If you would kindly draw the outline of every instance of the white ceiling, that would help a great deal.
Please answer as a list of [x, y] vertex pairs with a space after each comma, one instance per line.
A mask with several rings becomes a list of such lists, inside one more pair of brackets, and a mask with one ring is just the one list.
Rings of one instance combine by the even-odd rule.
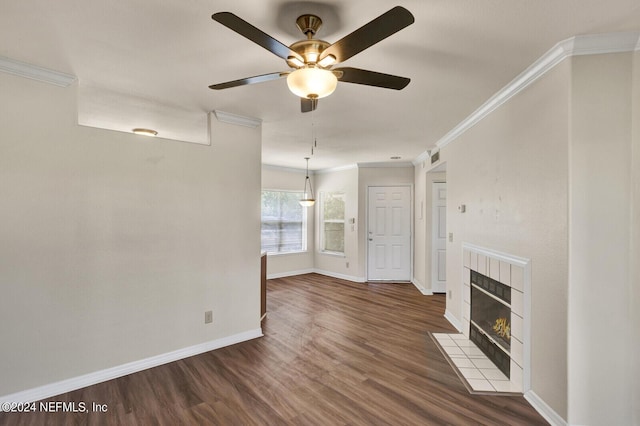
[[[559, 41], [576, 35], [640, 30], [640, 2], [636, 0], [404, 0], [397, 2], [415, 15], [415, 23], [342, 64], [411, 78], [411, 82], [402, 92], [340, 82], [335, 93], [320, 101], [317, 112], [301, 114], [299, 100], [287, 90], [285, 79], [219, 91], [209, 90], [210, 84], [288, 69], [284, 61], [211, 19], [213, 12], [230, 11], [287, 45], [303, 38], [295, 26], [295, 18], [302, 13], [317, 13], [325, 23], [317, 36], [332, 43], [395, 6], [383, 0], [364, 0], [311, 2], [227, 0], [217, 1], [191, 0], [105, 0], [4, 0], [0, 5], [0, 55], [77, 76], [82, 93], [88, 93], [104, 107], [89, 109], [99, 122], [114, 94], [129, 99], [119, 105], [137, 105], [157, 111], [156, 122], [119, 124], [124, 128], [156, 126], [167, 138], [175, 130], [161, 126], [202, 125], [207, 111], [218, 110], [263, 119], [263, 163], [304, 169], [304, 157], [310, 155], [312, 118], [318, 145], [308, 167], [314, 170], [345, 166], [361, 162], [384, 162], [396, 155], [409, 162], [434, 145], [439, 139]], [[121, 114], [104, 120], [118, 121], [124, 119]], [[134, 123], [136, 117], [133, 111], [127, 118]]]

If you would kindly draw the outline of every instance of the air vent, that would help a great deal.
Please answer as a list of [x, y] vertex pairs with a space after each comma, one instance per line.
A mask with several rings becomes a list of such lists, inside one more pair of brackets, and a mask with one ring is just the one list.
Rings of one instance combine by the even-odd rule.
[[439, 159], [439, 151], [432, 153], [431, 158], [431, 164], [432, 164], [436, 163]]

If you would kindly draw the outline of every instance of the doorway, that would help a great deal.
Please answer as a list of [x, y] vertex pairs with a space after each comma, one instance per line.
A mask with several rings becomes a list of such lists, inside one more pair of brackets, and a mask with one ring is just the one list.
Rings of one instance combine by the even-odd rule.
[[378, 186], [368, 188], [367, 271], [367, 279], [371, 281], [398, 281], [409, 282], [411, 278], [411, 186]]

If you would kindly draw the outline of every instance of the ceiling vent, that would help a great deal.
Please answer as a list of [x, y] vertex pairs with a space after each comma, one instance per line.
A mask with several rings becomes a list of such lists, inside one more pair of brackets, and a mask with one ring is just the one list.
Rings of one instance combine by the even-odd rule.
[[435, 164], [439, 159], [439, 151], [432, 153], [431, 158], [431, 164]]

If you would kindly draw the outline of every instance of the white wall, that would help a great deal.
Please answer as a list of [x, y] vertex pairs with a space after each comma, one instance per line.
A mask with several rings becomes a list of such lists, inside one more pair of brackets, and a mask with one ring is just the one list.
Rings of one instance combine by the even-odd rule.
[[[251, 129], [213, 122], [213, 146], [181, 143], [77, 126], [76, 87], [60, 88], [0, 73], [0, 289], [0, 342], [0, 395], [6, 395], [252, 330], [259, 330], [260, 247], [260, 128]], [[204, 310], [214, 311], [214, 323], [204, 325]]]
[[[447, 299], [447, 312], [462, 324], [462, 243], [466, 242], [497, 251], [531, 259], [532, 270], [531, 285], [531, 357], [532, 389], [559, 414], [565, 418], [567, 414], [567, 282], [568, 266], [567, 223], [569, 100], [570, 62], [564, 62], [511, 99], [440, 151], [441, 162], [447, 162], [447, 232], [453, 233], [453, 242], [447, 242], [447, 291], [452, 293]], [[459, 213], [457, 206], [466, 204], [466, 213]]]
[[[636, 261], [640, 258], [640, 112], [640, 52], [635, 52], [633, 66], [632, 111], [632, 163], [631, 167], [632, 175], [631, 180], [632, 184], [631, 201], [631, 246], [629, 259], [631, 263], [629, 308], [631, 313], [630, 324], [640, 324], [640, 275], [640, 262]], [[630, 346], [632, 364], [630, 376], [635, 379], [632, 380], [631, 401], [640, 401], [640, 363], [632, 361], [640, 359], [640, 326], [631, 326], [631, 348]], [[640, 404], [633, 404], [632, 424], [640, 424]]]
[[393, 186], [408, 185], [412, 187], [413, 192], [414, 174], [414, 170], [412, 166], [402, 167], [369, 167], [360, 165], [358, 171], [358, 219], [357, 221], [360, 225], [358, 229], [358, 254], [357, 275], [366, 278], [367, 235], [366, 234], [367, 202], [368, 186]]
[[[454, 232], [454, 241], [447, 246], [447, 285], [453, 296], [447, 300], [447, 310], [455, 320], [461, 318], [461, 243], [466, 242], [531, 259], [531, 390], [545, 403], [570, 424], [638, 424], [640, 413], [637, 407], [640, 349], [638, 304], [640, 300], [638, 255], [640, 176], [639, 168], [640, 90], [639, 54], [622, 53], [609, 55], [579, 56], [563, 62], [441, 150], [441, 158], [447, 165], [448, 206], [447, 211], [448, 232]], [[456, 211], [459, 204], [466, 204], [467, 212], [463, 214]]]
[[[282, 276], [293, 275], [306, 272], [314, 268], [314, 257], [315, 239], [314, 228], [316, 207], [318, 203], [316, 202], [316, 206], [307, 208], [307, 252], [295, 253], [268, 255], [267, 260], [267, 274], [269, 278]], [[305, 170], [296, 170], [279, 168], [263, 165], [262, 168], [262, 189], [267, 190], [303, 191], [305, 184]], [[318, 192], [316, 188], [315, 177], [312, 173], [310, 179], [317, 200], [318, 198]]]
[[[355, 166], [349, 169], [336, 171], [320, 172], [315, 175], [317, 185], [318, 199], [320, 199], [320, 192], [336, 191], [345, 193], [345, 249], [344, 256], [324, 253], [320, 252], [320, 222], [316, 223], [315, 231], [318, 236], [316, 240], [315, 261], [315, 267], [318, 271], [338, 276], [343, 276], [354, 281], [360, 281], [365, 278], [356, 274], [358, 263], [358, 228], [362, 225], [356, 220], [356, 224], [348, 224], [349, 218], [358, 218], [358, 170]], [[316, 217], [320, 218], [320, 203], [316, 203]]]
[[632, 404], [637, 405], [638, 399], [632, 400], [632, 388], [640, 378], [631, 374], [638, 362], [637, 342], [631, 339], [639, 327], [637, 320], [637, 295], [639, 283], [631, 279], [632, 265], [638, 265], [638, 256], [631, 258], [633, 228], [638, 226], [637, 205], [637, 185], [634, 194], [632, 160], [632, 117], [639, 115], [640, 110], [634, 110], [633, 94], [637, 95], [637, 88], [633, 88], [633, 54], [621, 54], [575, 57], [572, 61], [570, 164], [570, 202], [569, 213], [570, 235], [569, 332], [569, 423], [574, 424], [632, 424]]
[[[313, 174], [312, 180], [317, 200], [321, 191], [344, 191], [347, 195], [346, 214], [347, 220], [352, 217], [356, 219], [355, 226], [345, 225], [345, 257], [320, 253], [318, 243], [319, 224], [314, 222], [314, 218], [319, 217], [319, 203], [309, 210], [309, 253], [287, 255], [269, 256], [267, 269], [270, 276], [279, 276], [290, 275], [311, 270], [333, 276], [359, 282], [366, 281], [366, 195], [368, 186], [413, 185], [414, 171], [412, 166], [398, 167], [360, 166], [345, 170], [331, 171], [323, 171]], [[264, 189], [297, 189], [304, 185], [304, 175], [271, 166], [263, 166], [263, 180], [262, 185]], [[297, 182], [302, 182], [299, 187]]]

